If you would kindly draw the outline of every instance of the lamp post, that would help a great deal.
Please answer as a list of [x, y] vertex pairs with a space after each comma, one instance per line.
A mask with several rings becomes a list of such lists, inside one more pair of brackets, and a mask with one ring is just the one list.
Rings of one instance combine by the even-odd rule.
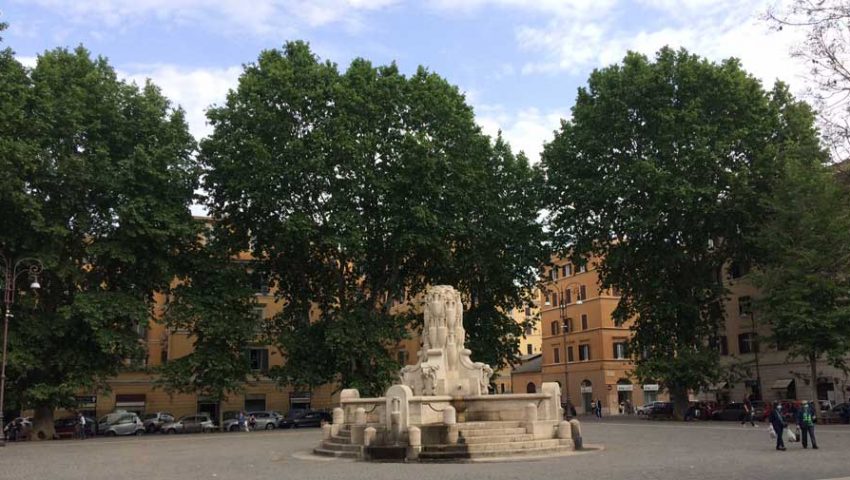
[[[564, 368], [565, 384], [564, 393], [568, 409], [571, 403], [569, 391], [569, 362], [567, 340], [567, 335], [572, 326], [567, 320], [572, 320], [566, 314], [567, 304], [565, 301], [565, 292], [570, 290], [572, 295], [571, 287], [580, 285], [576, 282], [573, 282], [562, 288], [556, 285], [559, 301], [558, 305], [560, 318], [561, 327], [564, 343]], [[583, 303], [577, 292], [576, 297], [576, 305], [580, 305]]]
[[11, 309], [16, 293], [16, 284], [19, 277], [26, 273], [31, 281], [30, 288], [35, 290], [39, 289], [38, 276], [43, 270], [43, 264], [39, 259], [26, 257], [16, 261], [8, 257], [0, 251], [0, 268], [3, 274], [4, 302], [5, 307], [4, 316], [2, 352], [2, 366], [0, 370], [0, 446], [5, 446], [6, 441], [4, 429], [5, 389], [7, 354], [8, 332], [9, 323], [13, 315]]

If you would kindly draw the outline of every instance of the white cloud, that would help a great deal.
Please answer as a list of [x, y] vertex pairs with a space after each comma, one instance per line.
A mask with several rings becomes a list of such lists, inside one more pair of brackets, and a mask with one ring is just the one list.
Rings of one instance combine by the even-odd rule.
[[141, 86], [147, 78], [162, 89], [164, 95], [184, 108], [191, 133], [198, 139], [211, 134], [211, 128], [206, 122], [205, 110], [214, 104], [223, 104], [229, 89], [236, 87], [242, 68], [237, 66], [226, 68], [185, 68], [172, 65], [142, 65], [132, 67], [132, 74], [125, 71], [118, 72], [122, 77], [130, 81], [134, 81]]
[[27, 0], [28, 5], [36, 5], [63, 15], [68, 21], [80, 24], [104, 26], [110, 28], [119, 28], [149, 20], [180, 25], [203, 24], [209, 28], [231, 32], [261, 35], [290, 33], [302, 26], [314, 27], [335, 23], [342, 23], [359, 29], [361, 22], [360, 13], [388, 7], [395, 4], [398, 0], [254, 0], [247, 3], [241, 0], [101, 0], [91, 1], [69, 0]]
[[31, 56], [15, 56], [16, 60], [26, 67], [31, 68], [35, 68], [37, 61], [37, 57]]
[[599, 17], [583, 24], [568, 18], [555, 17], [542, 26], [520, 26], [514, 34], [521, 49], [536, 55], [536, 59], [527, 62], [522, 69], [523, 74], [553, 73], [562, 71], [574, 74], [621, 61], [626, 52], [630, 50], [652, 55], [665, 45], [676, 48], [683, 47], [694, 53], [716, 61], [733, 56], [741, 59], [745, 69], [760, 78], [768, 85], [778, 78], [790, 83], [798, 92], [802, 92], [804, 67], [790, 57], [791, 46], [800, 41], [799, 33], [771, 31], [761, 18], [770, 3], [764, 0], [639, 0], [639, 4], [661, 19], [657, 28], [628, 29], [634, 24], [626, 20]]
[[543, 143], [551, 139], [555, 130], [559, 129], [562, 118], [567, 118], [569, 112], [556, 110], [543, 111], [532, 107], [510, 111], [501, 105], [480, 105], [475, 107], [477, 122], [485, 133], [494, 138], [500, 130], [503, 136], [510, 144], [514, 152], [524, 151], [532, 163], [538, 163], [543, 147]]

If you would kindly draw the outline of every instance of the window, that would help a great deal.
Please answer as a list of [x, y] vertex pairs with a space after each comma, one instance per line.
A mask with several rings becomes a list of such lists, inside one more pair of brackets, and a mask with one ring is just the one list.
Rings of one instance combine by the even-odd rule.
[[268, 295], [270, 291], [269, 286], [268, 276], [261, 272], [254, 271], [250, 273], [251, 284], [254, 291], [257, 295]]
[[567, 361], [570, 362], [574, 362], [573, 346], [568, 346], [567, 349]]
[[572, 302], [572, 290], [568, 288], [564, 293], [566, 298], [565, 302], [567, 303], [565, 304], [571, 304]]
[[553, 355], [554, 363], [560, 363], [560, 351], [559, 347], [554, 347], [553, 350]]
[[530, 324], [526, 324], [524, 328], [524, 334], [525, 336], [529, 336], [533, 334], [533, 326]]
[[552, 321], [550, 325], [551, 331], [551, 335], [558, 335], [559, 331], [559, 322], [557, 321]]
[[581, 361], [585, 361], [590, 360], [590, 346], [586, 344], [579, 346], [579, 360]]
[[550, 270], [550, 277], [553, 281], [557, 279], [557, 270], [558, 269], [554, 268]]
[[739, 315], [742, 316], [750, 315], [752, 311], [751, 306], [751, 297], [747, 296], [738, 297], [738, 303]]
[[587, 265], [585, 264], [578, 267], [578, 273], [583, 273], [587, 272]]
[[544, 304], [547, 305], [551, 305], [550, 301], [550, 297], [549, 293], [546, 293], [545, 296], [545, 300]]
[[739, 334], [738, 338], [739, 354], [745, 354], [758, 352], [758, 344], [757, 335], [751, 332]]
[[568, 333], [572, 331], [573, 331], [573, 319], [571, 318], [567, 318], [566, 320], [565, 318], [563, 329], [564, 327], [564, 333]]
[[552, 301], [553, 305], [558, 305], [558, 295], [557, 293], [553, 293], [552, 296]]
[[579, 300], [583, 300], [582, 301], [586, 299], [586, 287], [583, 285], [580, 286], [579, 295]]
[[525, 316], [530, 317], [532, 313], [531, 312], [531, 308], [530, 306], [526, 306], [525, 309]]
[[582, 314], [581, 316], [581, 320], [582, 330], [587, 330], [588, 328], [588, 318], [586, 314]]
[[567, 277], [571, 275], [572, 273], [570, 264], [567, 264], [562, 267], [562, 275], [563, 277]]
[[527, 354], [529, 355], [533, 354], [533, 348], [532, 344], [527, 344], [526, 347]]
[[248, 359], [251, 370], [258, 371], [264, 373], [268, 372], [268, 350], [265, 348], [248, 348]]
[[614, 359], [626, 359], [626, 343], [621, 341], [622, 342], [615, 342], [613, 345], [613, 355]]
[[501, 384], [500, 385], [500, 393], [505, 393], [505, 384], [503, 383]]
[[407, 351], [402, 349], [397, 352], [397, 359], [398, 363], [402, 365], [406, 365], [408, 363], [409, 355]]

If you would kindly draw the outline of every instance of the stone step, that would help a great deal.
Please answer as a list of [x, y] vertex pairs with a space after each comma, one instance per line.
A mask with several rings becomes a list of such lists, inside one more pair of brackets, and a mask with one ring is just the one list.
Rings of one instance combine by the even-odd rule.
[[559, 439], [542, 439], [540, 440], [530, 440], [511, 442], [487, 443], [481, 443], [450, 445], [429, 445], [423, 447], [423, 451], [432, 452], [463, 452], [476, 453], [490, 451], [518, 451], [530, 449], [547, 448], [559, 447], [561, 444]]
[[463, 422], [457, 423], [458, 427], [462, 429], [466, 428], [471, 429], [493, 429], [516, 428], [524, 426], [523, 422], [519, 421], [474, 421], [470, 422]]
[[459, 438], [459, 443], [470, 444], [497, 443], [505, 443], [527, 441], [534, 440], [534, 435], [530, 434], [526, 434], [505, 435], [500, 435], [492, 436], [488, 435], [472, 436], [463, 437]]
[[465, 429], [463, 428], [459, 429], [459, 433], [462, 437], [487, 436], [504, 436], [524, 434], [526, 433], [526, 429], [522, 427], [518, 427], [516, 428], [484, 429]]
[[355, 452], [359, 452], [360, 446], [347, 443], [340, 443], [334, 442], [327, 440], [323, 440], [320, 448], [333, 451]]
[[336, 435], [331, 437], [331, 441], [335, 442], [336, 443], [351, 443], [351, 439], [350, 436], [336, 436]]
[[337, 432], [337, 436], [344, 437], [350, 437], [351, 435], [351, 430], [347, 428], [342, 428]]
[[329, 457], [346, 458], [352, 458], [354, 459], [359, 458], [359, 454], [356, 452], [342, 451], [330, 450], [322, 448], [314, 448], [313, 453], [317, 455]]
[[513, 457], [541, 457], [572, 452], [573, 446], [558, 446], [556, 447], [549, 447], [522, 449], [510, 449], [483, 451], [478, 452], [448, 451], [441, 451], [437, 452], [429, 451], [424, 451], [420, 453], [420, 460], [424, 462], [433, 461], [458, 460], [484, 458]]

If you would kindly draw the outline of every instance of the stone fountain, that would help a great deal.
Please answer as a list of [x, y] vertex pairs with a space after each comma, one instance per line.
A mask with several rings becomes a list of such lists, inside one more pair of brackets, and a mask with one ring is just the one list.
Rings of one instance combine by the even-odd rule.
[[470, 349], [465, 348], [465, 332], [462, 319], [463, 307], [459, 292], [450, 286], [433, 286], [427, 290], [424, 302], [424, 324], [417, 364], [402, 367], [398, 384], [391, 386], [381, 398], [361, 398], [357, 389], [345, 389], [340, 394], [340, 406], [333, 411], [333, 423], [322, 427], [323, 439], [313, 453], [320, 455], [375, 460], [431, 461], [522, 456], [546, 456], [571, 451], [578, 440], [578, 421], [564, 422], [560, 401], [561, 392], [558, 383], [543, 383], [540, 394], [489, 394], [488, 387], [493, 370], [486, 364], [472, 361]]

